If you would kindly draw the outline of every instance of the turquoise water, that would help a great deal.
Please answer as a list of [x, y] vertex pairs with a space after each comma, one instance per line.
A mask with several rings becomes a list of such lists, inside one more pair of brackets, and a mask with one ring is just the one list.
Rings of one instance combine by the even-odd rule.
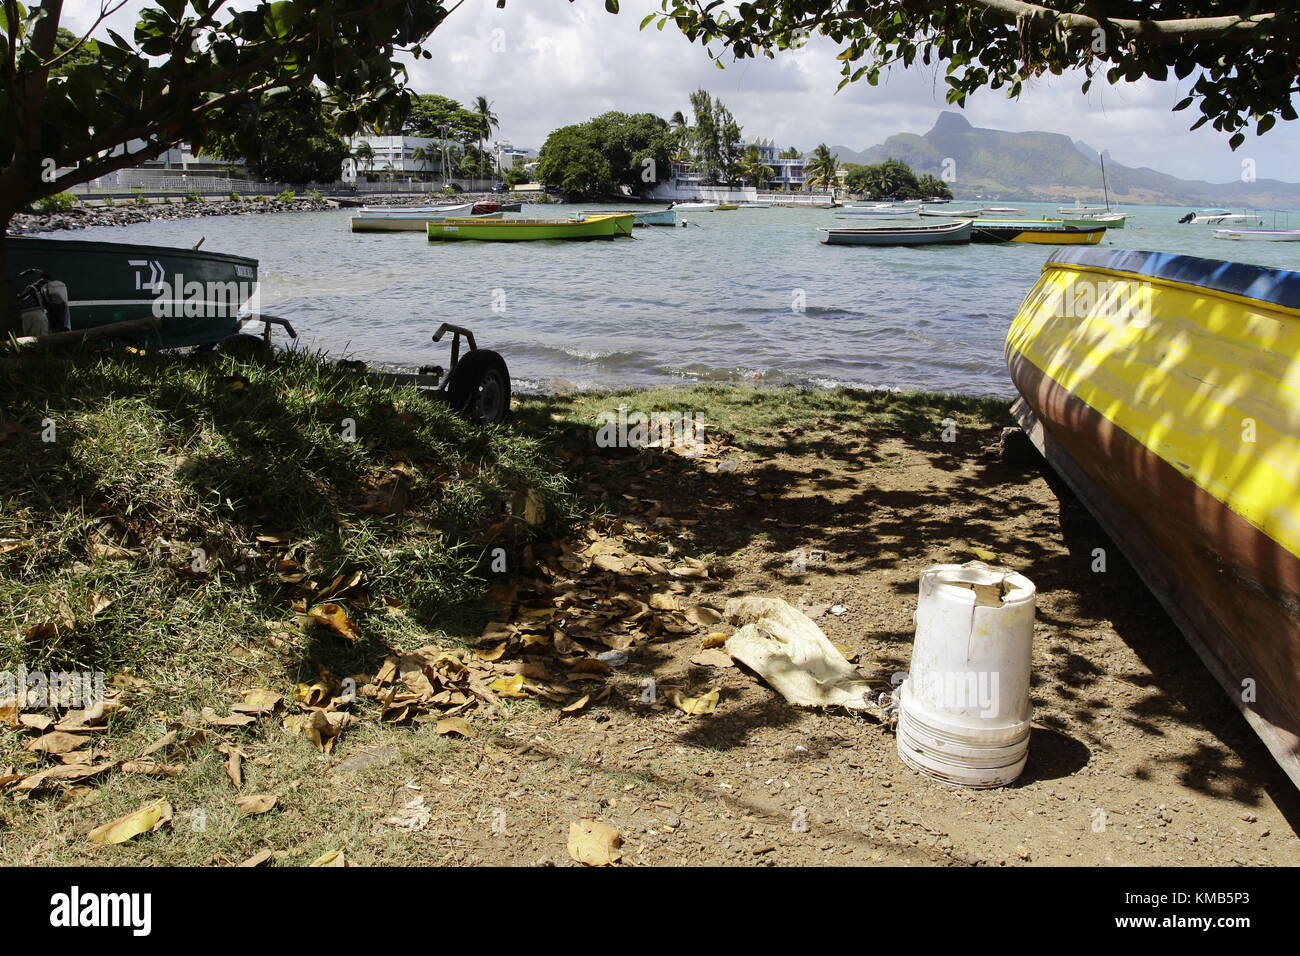
[[[771, 208], [688, 214], [688, 228], [638, 228], [635, 240], [583, 243], [429, 243], [422, 233], [351, 234], [348, 211], [210, 218], [88, 229], [61, 237], [188, 246], [205, 236], [204, 248], [259, 258], [263, 310], [292, 320], [305, 346], [376, 363], [406, 366], [443, 362], [444, 348], [430, 343], [431, 332], [444, 320], [472, 327], [481, 345], [503, 352], [519, 387], [543, 388], [710, 382], [800, 383], [931, 389], [1001, 396], [1013, 392], [1003, 364], [1003, 338], [1013, 314], [1054, 247], [1023, 244], [883, 248], [826, 246], [818, 242], [818, 226], [864, 224], [820, 209]], [[1187, 207], [1131, 207], [1127, 229], [1108, 231], [1102, 246], [1181, 253], [1289, 268], [1300, 267], [1300, 244], [1213, 240], [1208, 227], [1177, 224]], [[1034, 219], [1054, 212], [1056, 204], [1007, 203]], [[524, 213], [534, 217], [566, 216], [580, 207], [550, 205]]]

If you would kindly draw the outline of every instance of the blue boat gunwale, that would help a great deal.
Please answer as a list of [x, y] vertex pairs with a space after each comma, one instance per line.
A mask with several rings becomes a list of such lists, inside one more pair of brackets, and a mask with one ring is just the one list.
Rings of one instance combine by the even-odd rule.
[[1272, 267], [1156, 251], [1079, 248], [1063, 248], [1054, 252], [1044, 263], [1044, 272], [1055, 265], [1069, 265], [1115, 271], [1236, 296], [1291, 310], [1300, 311], [1300, 272]]

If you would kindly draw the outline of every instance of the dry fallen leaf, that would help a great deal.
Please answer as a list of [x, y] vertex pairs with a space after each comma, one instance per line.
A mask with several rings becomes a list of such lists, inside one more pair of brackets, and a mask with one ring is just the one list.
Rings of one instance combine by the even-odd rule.
[[708, 626], [716, 624], [722, 621], [722, 614], [716, 610], [705, 606], [699, 606], [690, 608], [686, 611], [684, 616], [690, 621], [695, 624], [703, 626]]
[[490, 684], [488, 689], [502, 697], [513, 698], [523, 698], [527, 696], [523, 688], [525, 677], [521, 674], [508, 677], [499, 677]]
[[568, 705], [562, 708], [562, 713], [571, 714], [579, 712], [585, 708], [591, 702], [591, 695], [584, 695]]
[[212, 708], [206, 707], [201, 710], [201, 716], [206, 723], [214, 726], [231, 727], [240, 727], [255, 723], [255, 718], [246, 714], [234, 713], [225, 717], [218, 716]]
[[28, 750], [44, 752], [55, 755], [67, 753], [85, 744], [90, 740], [89, 736], [58, 731], [53, 731], [28, 742], [25, 746]]
[[473, 652], [474, 656], [480, 660], [490, 662], [500, 659], [504, 654], [507, 646], [507, 642], [504, 641], [492, 647], [476, 649]]
[[240, 814], [245, 816], [262, 814], [267, 812], [276, 806], [278, 799], [274, 794], [251, 794], [238, 797], [235, 802]]
[[345, 867], [349, 866], [342, 850], [327, 851], [307, 866], [311, 867]]
[[313, 621], [331, 630], [350, 641], [360, 640], [361, 634], [358, 627], [341, 606], [335, 603], [324, 603], [309, 610], [308, 615]]
[[704, 715], [714, 713], [719, 701], [719, 690], [715, 688], [697, 697], [685, 697], [679, 691], [673, 690], [668, 693], [669, 702], [687, 715]]
[[438, 720], [435, 726], [436, 732], [441, 735], [454, 734], [467, 738], [475, 736], [468, 721], [460, 717], [449, 717]]
[[237, 867], [257, 867], [270, 860], [274, 856], [274, 851], [267, 849], [263, 849], [237, 865]]
[[708, 634], [701, 642], [700, 646], [701, 650], [705, 650], [713, 648], [720, 647], [725, 644], [730, 635], [726, 632], [716, 631]]
[[733, 667], [734, 663], [730, 655], [724, 650], [720, 648], [710, 648], [696, 653], [689, 659], [691, 663], [702, 666], [717, 667]]
[[165, 799], [159, 799], [139, 809], [93, 829], [89, 832], [88, 837], [92, 842], [108, 845], [124, 843], [143, 833], [156, 830], [172, 819], [172, 805]]
[[618, 862], [622, 855], [618, 848], [622, 845], [622, 837], [618, 830], [602, 822], [585, 820], [570, 822], [567, 846], [568, 852], [575, 861], [593, 866], [602, 866], [611, 865]]

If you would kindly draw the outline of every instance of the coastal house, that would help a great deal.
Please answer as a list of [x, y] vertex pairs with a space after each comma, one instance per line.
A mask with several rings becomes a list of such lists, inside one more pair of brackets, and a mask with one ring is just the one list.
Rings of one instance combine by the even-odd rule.
[[[448, 169], [454, 168], [456, 158], [463, 147], [457, 142], [430, 137], [402, 135], [355, 135], [348, 140], [348, 147], [356, 162], [355, 173], [368, 178], [377, 176], [410, 179], [439, 180], [443, 178], [444, 161]], [[369, 146], [368, 154], [363, 145]]]
[[503, 173], [508, 170], [525, 166], [533, 153], [529, 150], [515, 146], [507, 141], [499, 141], [492, 145], [491, 150], [496, 159], [496, 165], [498, 173]]

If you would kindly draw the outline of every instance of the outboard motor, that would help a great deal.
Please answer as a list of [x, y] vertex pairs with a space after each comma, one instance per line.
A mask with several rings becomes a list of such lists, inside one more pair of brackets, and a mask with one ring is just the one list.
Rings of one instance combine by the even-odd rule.
[[1191, 223], [1195, 218], [1195, 212], [1189, 212], [1177, 221], [1181, 224]]
[[25, 336], [36, 336], [71, 330], [68, 291], [65, 283], [50, 278], [49, 273], [33, 269], [22, 272], [22, 277], [35, 276], [34, 281], [23, 290], [19, 297], [21, 312], [21, 334]]

